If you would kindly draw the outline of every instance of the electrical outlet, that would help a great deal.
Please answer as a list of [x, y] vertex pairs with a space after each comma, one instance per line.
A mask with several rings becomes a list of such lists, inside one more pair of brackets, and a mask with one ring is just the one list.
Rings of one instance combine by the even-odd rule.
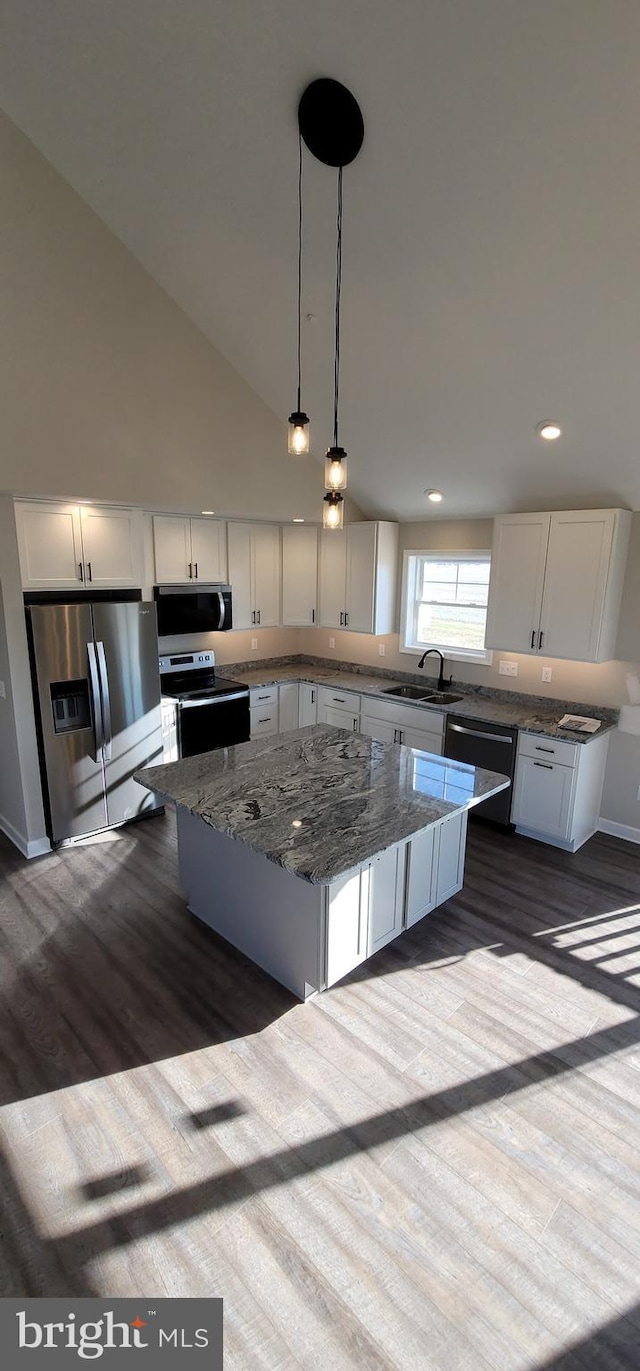
[[543, 682], [551, 682], [552, 678], [552, 667], [542, 667], [542, 673], [541, 678]]
[[499, 665], [499, 674], [507, 676], [516, 677], [518, 674], [518, 664], [519, 663], [505, 660], [500, 660]]
[[335, 637], [329, 637], [329, 648], [331, 649], [335, 649]]
[[378, 648], [378, 652], [379, 656], [384, 657], [386, 651], [384, 643], [379, 643]]
[[253, 650], [257, 650], [258, 646], [258, 639], [256, 638], [252, 638], [251, 641], [251, 649]]
[[6, 698], [6, 691], [5, 682], [2, 680], [0, 680], [0, 698]]

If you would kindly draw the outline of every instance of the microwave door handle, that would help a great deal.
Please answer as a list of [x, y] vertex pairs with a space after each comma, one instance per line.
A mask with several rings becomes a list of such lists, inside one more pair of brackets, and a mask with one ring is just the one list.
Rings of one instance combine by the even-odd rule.
[[89, 680], [94, 739], [94, 755], [93, 760], [97, 763], [103, 762], [104, 735], [102, 709], [100, 693], [99, 677], [95, 642], [87, 642], [87, 650], [89, 669]]
[[224, 627], [226, 616], [226, 605], [224, 595], [222, 591], [218, 591], [218, 596], [220, 608], [220, 615], [219, 628], [221, 631]]
[[96, 651], [100, 683], [100, 689], [104, 726], [104, 757], [105, 761], [111, 760], [113, 735], [112, 734], [111, 709], [105, 651], [103, 642], [96, 641]]

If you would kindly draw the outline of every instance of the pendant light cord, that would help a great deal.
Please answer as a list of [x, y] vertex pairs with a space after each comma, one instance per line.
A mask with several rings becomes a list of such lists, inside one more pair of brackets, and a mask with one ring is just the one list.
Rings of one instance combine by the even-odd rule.
[[303, 148], [301, 133], [299, 136], [299, 162], [298, 185], [298, 266], [297, 289], [297, 411], [301, 411], [301, 309], [302, 287], [302, 250], [303, 216]]
[[337, 234], [336, 269], [335, 324], [334, 383], [334, 446], [338, 447], [338, 414], [339, 392], [340, 348], [340, 313], [342, 262], [342, 220], [343, 206], [342, 199], [343, 169], [341, 165], [338, 169], [337, 192]]

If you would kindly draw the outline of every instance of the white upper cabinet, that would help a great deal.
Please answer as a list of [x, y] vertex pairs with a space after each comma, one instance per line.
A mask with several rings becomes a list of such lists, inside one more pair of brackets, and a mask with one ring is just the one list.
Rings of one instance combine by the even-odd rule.
[[347, 532], [347, 527], [339, 530], [322, 530], [320, 549], [320, 622], [322, 626], [330, 628], [344, 627], [346, 600]]
[[140, 563], [142, 546], [141, 517], [138, 510], [90, 506], [82, 506], [80, 512], [86, 583], [99, 587], [128, 587], [141, 584], [141, 567]]
[[609, 661], [614, 655], [631, 521], [629, 510], [590, 510], [507, 516], [496, 520], [485, 645], [514, 651], [581, 661]]
[[229, 579], [233, 594], [233, 626], [237, 629], [245, 629], [255, 626], [266, 627], [277, 626], [280, 621], [280, 582], [281, 548], [279, 527], [270, 525], [230, 523], [228, 527]]
[[226, 527], [223, 521], [170, 515], [166, 516], [153, 515], [156, 582], [163, 584], [169, 584], [196, 581], [225, 583], [227, 574], [226, 543], [225, 537]]
[[495, 520], [485, 643], [487, 647], [499, 647], [522, 653], [537, 651], [537, 638], [542, 602], [545, 566], [551, 514], [541, 514], [504, 516]]
[[18, 501], [15, 506], [22, 584], [25, 589], [63, 589], [85, 587], [140, 587], [142, 579], [142, 550], [141, 517], [137, 510], [35, 501]]
[[318, 564], [318, 531], [313, 525], [287, 525], [282, 528], [282, 624], [289, 626], [314, 626], [317, 621]]
[[396, 612], [396, 584], [398, 549], [398, 524], [386, 522], [363, 522], [349, 525], [341, 530], [322, 530], [321, 541], [320, 598], [320, 623], [326, 627], [347, 628], [353, 631], [379, 635], [394, 632]]

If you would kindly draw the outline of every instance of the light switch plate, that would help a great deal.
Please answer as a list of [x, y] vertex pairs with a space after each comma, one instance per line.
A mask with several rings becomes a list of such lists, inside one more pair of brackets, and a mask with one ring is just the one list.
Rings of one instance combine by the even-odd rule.
[[0, 680], [0, 698], [6, 698], [6, 691], [5, 682], [2, 680]]
[[329, 637], [329, 648], [331, 649], [335, 649], [335, 637]]
[[518, 663], [506, 660], [500, 660], [499, 665], [499, 674], [507, 676], [516, 677], [518, 674]]
[[253, 650], [257, 650], [258, 646], [258, 639], [256, 638], [252, 638], [251, 641], [251, 649]]
[[543, 682], [551, 682], [552, 678], [552, 667], [543, 667], [542, 670], [541, 678]]
[[378, 648], [379, 657], [380, 656], [384, 658], [386, 649], [385, 648], [385, 644], [383, 643], [379, 643]]

